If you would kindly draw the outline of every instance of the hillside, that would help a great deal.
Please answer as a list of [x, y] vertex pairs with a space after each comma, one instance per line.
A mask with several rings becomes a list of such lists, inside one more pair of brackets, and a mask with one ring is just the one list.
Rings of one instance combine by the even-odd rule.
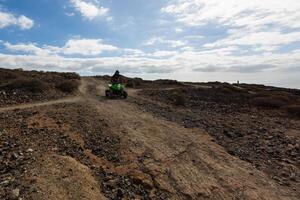
[[300, 121], [299, 113], [300, 101], [300, 91], [248, 84], [233, 85], [225, 83], [184, 83], [168, 80], [147, 81], [124, 77], [129, 95], [127, 100], [114, 99], [110, 101], [103, 96], [109, 77], [81, 77], [72, 73], [28, 72], [17, 70], [0, 70], [0, 199], [160, 199], [299, 199]]

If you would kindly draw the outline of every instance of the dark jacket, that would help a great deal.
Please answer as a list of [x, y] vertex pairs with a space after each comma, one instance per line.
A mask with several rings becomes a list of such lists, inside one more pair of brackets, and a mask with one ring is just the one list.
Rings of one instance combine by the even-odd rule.
[[116, 74], [116, 72], [111, 78], [111, 83], [116, 84], [121, 83], [121, 78], [120, 74]]

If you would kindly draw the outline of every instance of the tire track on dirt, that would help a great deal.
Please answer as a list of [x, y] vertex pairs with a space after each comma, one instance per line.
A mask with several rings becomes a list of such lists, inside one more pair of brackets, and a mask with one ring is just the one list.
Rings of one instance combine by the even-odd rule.
[[[140, 108], [135, 105], [123, 100], [101, 100], [94, 98], [90, 102], [108, 123], [114, 133], [119, 135], [121, 139], [121, 153], [120, 158], [123, 163], [122, 167], [128, 170], [139, 170], [152, 177], [157, 187], [171, 194], [173, 199], [232, 199], [236, 198], [243, 199], [297, 199], [292, 195], [287, 195], [280, 186], [270, 179], [263, 173], [255, 169], [248, 163], [229, 155], [222, 147], [213, 142], [211, 137], [205, 132], [199, 129], [188, 129], [175, 123], [154, 117], [149, 112], [142, 112]], [[103, 93], [103, 82], [99, 82], [94, 86], [102, 90], [96, 91]], [[128, 94], [133, 94], [135, 99], [134, 90]], [[147, 151], [149, 155], [145, 155]]]
[[[0, 107], [0, 112], [4, 112], [16, 110], [26, 109], [30, 108], [46, 106], [59, 104], [66, 103], [73, 103], [78, 102], [84, 100], [83, 96], [86, 96], [88, 91], [87, 92], [88, 82], [84, 79], [82, 79], [81, 82], [80, 86], [78, 88], [79, 94], [77, 94], [77, 96], [68, 97], [60, 99], [55, 100], [51, 100], [42, 102], [38, 102], [22, 104], [10, 106], [2, 107]], [[88, 80], [90, 80], [89, 78]]]
[[5, 107], [0, 108], [0, 112], [4, 112], [16, 110], [26, 109], [30, 108], [46, 106], [51, 105], [53, 105], [65, 103], [72, 103], [77, 102], [83, 100], [83, 98], [78, 96], [79, 97], [70, 97], [62, 99], [54, 100], [43, 102], [32, 103], [26, 104], [17, 105], [13, 106]]

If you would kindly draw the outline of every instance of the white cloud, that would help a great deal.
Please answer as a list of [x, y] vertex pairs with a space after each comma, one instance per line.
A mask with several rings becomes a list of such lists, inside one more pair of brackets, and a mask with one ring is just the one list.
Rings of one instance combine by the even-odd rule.
[[203, 45], [203, 47], [212, 48], [218, 48], [232, 46], [248, 46], [252, 47], [248, 50], [254, 52], [270, 52], [277, 51], [282, 46], [287, 45], [291, 43], [300, 41], [300, 32], [285, 33], [277, 32], [260, 32], [245, 34], [247, 33], [240, 31], [242, 32], [236, 32], [224, 39], [221, 39], [215, 42]]
[[142, 50], [136, 49], [124, 48], [126, 49], [122, 49], [123, 54], [124, 52], [123, 56], [130, 57], [137, 57], [144, 56], [145, 54]]
[[22, 43], [17, 44], [13, 45], [7, 42], [3, 44], [8, 50], [16, 52], [23, 52], [37, 55], [42, 56], [59, 54], [70, 55], [94, 56], [98, 55], [106, 51], [115, 51], [119, 50], [118, 48], [114, 46], [109, 44], [105, 44], [101, 39], [69, 39], [71, 40], [67, 41], [65, 45], [61, 47], [44, 45], [45, 46], [40, 47], [39, 48], [37, 44], [31, 43], [26, 44]]
[[199, 40], [204, 38], [204, 36], [200, 35], [186, 35], [188, 36], [184, 36], [184, 38], [194, 40]]
[[68, 12], [65, 14], [69, 17], [71, 17], [75, 15], [75, 13], [71, 12], [70, 13]]
[[224, 47], [232, 45], [241, 45], [248, 46], [253, 53], [267, 51], [271, 52], [279, 49], [285, 45], [300, 41], [300, 11], [300, 1], [292, 0], [288, 0], [284, 1], [280, 0], [223, 0], [176, 0], [171, 2], [168, 6], [162, 8], [160, 12], [168, 14], [174, 17], [176, 21], [180, 22], [187, 26], [197, 27], [209, 24], [216, 24], [227, 29], [228, 36], [211, 43], [205, 44], [204, 47], [211, 48]]
[[[299, 87], [300, 65], [300, 51], [296, 50], [286, 53], [271, 53], [267, 56], [259, 55], [235, 55], [234, 52], [240, 49], [236, 46], [221, 47], [219, 48], [197, 50], [193, 48], [183, 48], [179, 51], [155, 51], [151, 53], [146, 53], [137, 49], [125, 49], [117, 48], [118, 55], [112, 54], [106, 56], [88, 57], [84, 57], [76, 55], [67, 55], [62, 52], [72, 46], [67, 44], [62, 47], [48, 46], [44, 45], [39, 47], [35, 44], [21, 44], [13, 45], [4, 42], [3, 45], [14, 51], [25, 51], [30, 55], [18, 55], [0, 54], [0, 63], [7, 68], [21, 68], [33, 70], [70, 71], [74, 71], [86, 75], [104, 74], [111, 73], [117, 69], [126, 74], [132, 74], [132, 76], [139, 76], [154, 78], [174, 78], [189, 81], [210, 81], [214, 80], [223, 81], [235, 81], [237, 80], [258, 83], [276, 84], [280, 86], [284, 83], [286, 87]], [[89, 53], [93, 54], [98, 51], [90, 50]], [[283, 82], [276, 78], [285, 78]], [[76, 50], [71, 52], [78, 52]]]
[[178, 27], [176, 29], [175, 27], [175, 32], [178, 33], [184, 32], [183, 31], [183, 29]]
[[256, 27], [263, 26], [267, 24], [278, 24], [285, 27], [300, 28], [300, 22], [298, 19], [300, 18], [300, 1], [294, 0], [250, 0], [209, 0], [176, 0], [176, 1], [167, 6], [162, 8], [161, 11], [175, 16], [178, 21], [190, 26], [196, 26], [206, 24], [213, 21], [222, 24], [239, 27], [243, 26], [252, 27]]
[[14, 45], [11, 44], [7, 42], [3, 45], [9, 50], [15, 52], [24, 52], [41, 56], [43, 55], [47, 55], [51, 53], [52, 51], [48, 49], [44, 48], [37, 47], [37, 45], [33, 43], [26, 44], [22, 43], [21, 43]]
[[62, 50], [64, 54], [70, 54], [93, 55], [97, 55], [103, 52], [104, 51], [114, 51], [118, 50], [118, 48], [112, 45], [106, 44], [105, 45], [101, 39], [72, 39], [68, 41], [62, 49]]
[[[98, 5], [95, 4], [97, 3], [87, 0], [70, 0], [70, 1], [72, 5], [77, 11], [81, 13], [81, 15], [90, 20], [92, 20], [96, 18], [97, 17], [103, 17], [107, 15], [109, 11], [109, 9]], [[108, 18], [109, 20], [112, 18]]]
[[167, 44], [169, 46], [174, 48], [183, 46], [187, 44], [187, 41], [177, 40], [171, 40], [165, 39], [161, 37], [153, 37], [149, 39], [149, 40], [144, 43], [144, 45], [149, 46], [151, 46], [157, 44]]
[[217, 42], [204, 45], [206, 47], [212, 47], [230, 45], [260, 45], [264, 46], [265, 45], [269, 46], [284, 45], [294, 42], [300, 41], [300, 32], [285, 33], [277, 32], [259, 32], [251, 33], [247, 34], [247, 32], [237, 32], [222, 40], [217, 41]]
[[[63, 47], [47, 46], [38, 47], [36, 44], [22, 44], [12, 45], [8, 43], [3, 43], [8, 50], [26, 52], [30, 55], [14, 55], [0, 54], [0, 63], [4, 66], [11, 68], [22, 67], [26, 69], [41, 69], [56, 70], [60, 71], [64, 70], [93, 73], [113, 70], [116, 67], [123, 71], [133, 73], [178, 73], [191, 72], [195, 71], [212, 72], [217, 71], [222, 72], [255, 73], [261, 71], [269, 71], [289, 69], [295, 71], [299, 71], [300, 61], [300, 51], [296, 50], [288, 53], [274, 53], [267, 56], [255, 55], [242, 55], [236, 56], [233, 52], [239, 50], [237, 46], [232, 46], [219, 48], [208, 50], [196, 50], [192, 48], [187, 48], [180, 51], [155, 51], [151, 53], [146, 53], [137, 49], [123, 49], [115, 47], [106, 43], [104, 49], [102, 40], [95, 40], [96, 44], [88, 45], [83, 40], [75, 41], [69, 40], [72, 42], [67, 42]], [[121, 55], [117, 56], [113, 54], [108, 56], [94, 57], [75, 57], [78, 55], [95, 55], [100, 52], [105, 51], [116, 51]], [[78, 51], [86, 49], [85, 53]], [[101, 45], [98, 46], [97, 42], [101, 42]]]
[[195, 51], [195, 48], [192, 46], [185, 46], [180, 49], [183, 51]]
[[[276, 0], [171, 0], [169, 5], [161, 9], [162, 13], [174, 16], [175, 22], [168, 17], [161, 18], [158, 25], [171, 28], [174, 32], [165, 32], [172, 35], [170, 36], [151, 31], [160, 37], [153, 37], [143, 43], [145, 49], [121, 48], [100, 39], [71, 39], [59, 46], [40, 45], [33, 43], [21, 43], [13, 44], [0, 41], [0, 45], [4, 45], [6, 49], [19, 55], [0, 54], [0, 65], [10, 68], [38, 69], [43, 70], [74, 71], [85, 74], [108, 73], [118, 68], [122, 72], [148, 74], [155, 73], [154, 78], [166, 73], [175, 74], [180, 78], [186, 73], [192, 74], [185, 79], [190, 81], [192, 76], [197, 76], [198, 81], [204, 77], [215, 78], [215, 73], [221, 73], [220, 80], [229, 73], [236, 73], [239, 79], [247, 76], [253, 78], [264, 73], [271, 79], [270, 73], [289, 71], [300, 75], [300, 50], [280, 51], [285, 45], [293, 44], [300, 41], [300, 1], [294, 0], [280, 1]], [[99, 17], [108, 20], [117, 20], [109, 16], [109, 9], [100, 5], [100, 0], [69, 0], [72, 4], [73, 8], [85, 18], [91, 20]], [[25, 29], [33, 25], [25, 18], [8, 13], [3, 14], [0, 10], [0, 28], [15, 25]], [[129, 19], [127, 23], [119, 25], [126, 28], [137, 25], [134, 20]], [[214, 75], [199, 76], [201, 72], [212, 72]], [[203, 24], [209, 27], [209, 31], [203, 31]], [[298, 45], [291, 45], [290, 48], [298, 48]], [[205, 41], [210, 43], [202, 45]], [[209, 35], [212, 31], [214, 35]]]
[[0, 29], [3, 28], [10, 26], [17, 26], [21, 29], [24, 30], [32, 28], [34, 24], [34, 21], [23, 15], [19, 16], [17, 16], [13, 14], [8, 12], [0, 11]]
[[18, 20], [17, 24], [19, 25], [21, 29], [28, 29], [32, 28], [34, 24], [33, 20], [30, 19], [25, 16], [23, 16], [23, 15], [19, 17]]
[[149, 55], [151, 56], [159, 58], [168, 57], [174, 56], [178, 54], [178, 52], [176, 51], [156, 51], [151, 54]]
[[8, 68], [12, 68], [21, 67], [25, 69], [47, 70], [64, 71], [73, 71], [92, 74], [97, 73], [101, 73], [113, 72], [117, 68], [123, 73], [152, 73], [169, 72], [174, 71], [175, 68], [171, 66], [169, 62], [166, 61], [148, 58], [140, 58], [120, 57], [114, 56], [116, 57], [90, 58], [67, 58], [60, 56], [47, 56], [25, 55], [12, 55], [0, 54], [0, 63], [4, 65]]

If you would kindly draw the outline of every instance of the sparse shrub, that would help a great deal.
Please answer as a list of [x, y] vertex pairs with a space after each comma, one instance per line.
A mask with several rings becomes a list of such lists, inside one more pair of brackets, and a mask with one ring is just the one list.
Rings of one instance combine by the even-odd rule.
[[173, 101], [176, 106], [184, 106], [186, 102], [186, 100], [184, 94], [181, 92], [176, 92], [172, 95], [173, 97]]
[[135, 87], [135, 83], [131, 80], [129, 80], [126, 85], [128, 87], [134, 88]]
[[73, 79], [80, 80], [80, 76], [76, 73], [63, 73], [62, 76], [67, 79]]
[[16, 79], [17, 78], [17, 74], [10, 71], [4, 71], [2, 72], [1, 70], [0, 79], [7, 80], [12, 79]]
[[47, 83], [41, 81], [36, 79], [31, 79], [20, 78], [13, 80], [8, 83], [1, 86], [1, 88], [9, 91], [16, 90], [21, 90], [36, 93], [42, 92], [48, 88], [49, 87]]
[[110, 81], [111, 80], [111, 76], [107, 75], [103, 75], [105, 76], [96, 76], [96, 78], [104, 79], [105, 80]]
[[230, 92], [239, 93], [243, 93], [247, 92], [243, 89], [237, 86], [230, 84], [223, 84], [221, 88], [223, 88], [229, 90]]
[[264, 90], [266, 91], [261, 91], [255, 94], [255, 97], [268, 97], [281, 98], [282, 100], [289, 101], [293, 99], [295, 99], [296, 96], [288, 92], [280, 91], [268, 91]]
[[226, 94], [230, 94], [237, 93], [234, 91], [230, 88], [226, 86], [227, 87], [220, 86], [219, 88], [219, 85], [216, 89], [216, 92]]
[[296, 116], [300, 117], [300, 104], [298, 105], [290, 105], [286, 107], [286, 109], [288, 112], [289, 113], [295, 116]]
[[135, 88], [136, 87], [141, 85], [142, 83], [142, 79], [138, 78], [134, 78], [132, 79], [128, 79], [127, 82], [126, 86], [129, 87]]
[[177, 81], [178, 80], [163, 79], [157, 79], [159, 80], [155, 80], [154, 82], [162, 85], [181, 85], [183, 84]]
[[297, 96], [294, 95], [288, 92], [282, 91], [261, 91], [253, 96], [253, 98], [251, 101], [253, 105], [264, 107], [275, 108], [279, 108], [283, 106], [285, 106], [296, 100]]
[[260, 107], [273, 108], [279, 108], [285, 105], [286, 105], [287, 102], [284, 99], [276, 97], [277, 96], [272, 96], [268, 97], [257, 97], [251, 100], [251, 103], [256, 106]]
[[75, 80], [66, 80], [64, 81], [63, 81], [57, 84], [55, 87], [61, 91], [67, 93], [71, 93], [78, 89], [79, 83], [79, 81]]

